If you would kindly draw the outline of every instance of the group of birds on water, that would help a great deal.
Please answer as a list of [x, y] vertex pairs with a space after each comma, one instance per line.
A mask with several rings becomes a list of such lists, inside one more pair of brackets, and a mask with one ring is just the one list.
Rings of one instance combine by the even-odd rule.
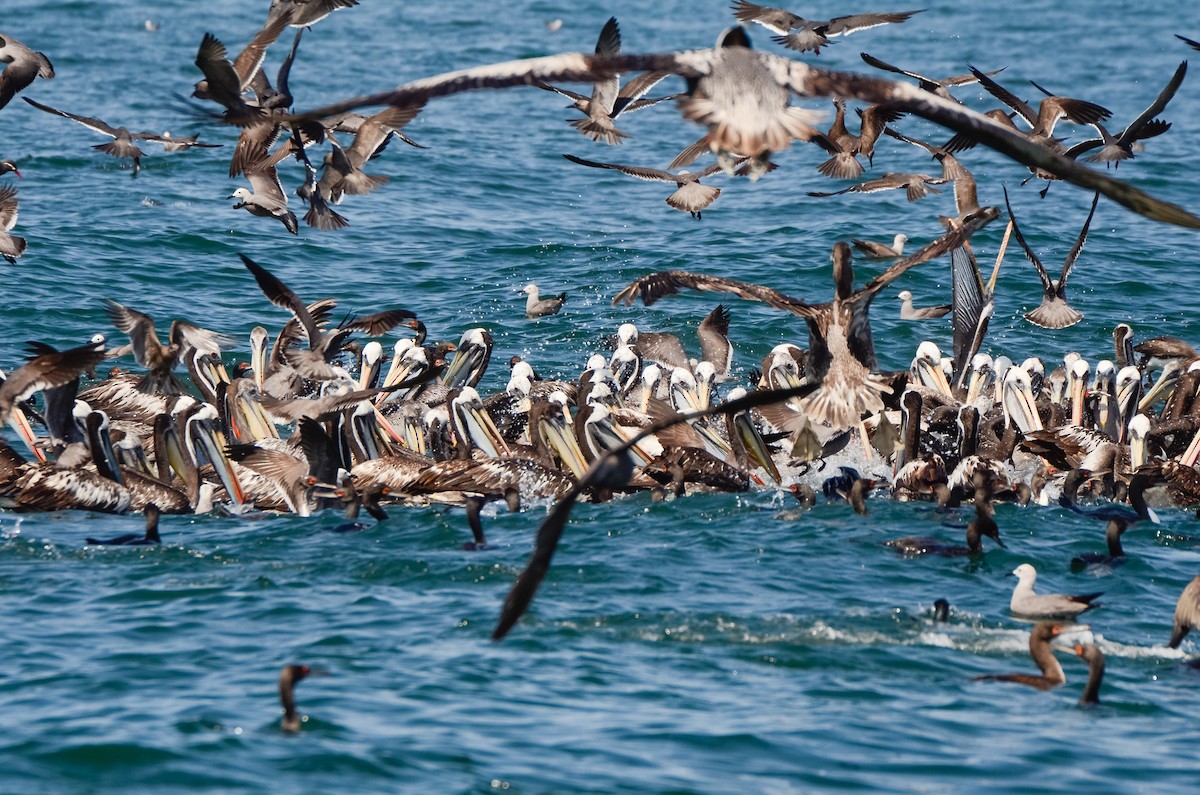
[[[145, 511], [147, 533], [87, 543], [158, 544], [159, 513], [344, 510], [343, 533], [361, 529], [360, 510], [383, 521], [388, 505], [437, 503], [465, 508], [473, 550], [487, 549], [480, 511], [494, 500], [515, 511], [531, 502], [552, 502], [528, 564], [509, 593], [493, 636], [501, 639], [530, 605], [576, 502], [643, 490], [662, 500], [701, 490], [784, 489], [806, 507], [817, 500], [813, 484], [865, 514], [870, 493], [975, 507], [964, 547], [929, 538], [896, 538], [887, 545], [906, 557], [982, 555], [984, 536], [1002, 545], [993, 501], [1058, 502], [1107, 522], [1108, 567], [1122, 562], [1121, 534], [1131, 523], [1156, 519], [1151, 504], [1200, 505], [1200, 355], [1184, 341], [1160, 336], [1136, 344], [1128, 324], [1116, 327], [1111, 356], [1015, 361], [983, 352], [1006, 236], [989, 279], [982, 274], [970, 237], [1002, 213], [980, 202], [974, 177], [959, 156], [981, 142], [1025, 164], [1039, 180], [1066, 180], [1097, 194], [1057, 280], [1027, 242], [1004, 194], [1010, 232], [1039, 272], [1044, 301], [1025, 317], [1039, 327], [1064, 328], [1082, 319], [1064, 292], [1102, 195], [1158, 221], [1200, 227], [1197, 217], [1076, 161], [1118, 166], [1172, 126], [1160, 117], [1185, 80], [1186, 60], [1141, 114], [1113, 135], [1107, 108], [1049, 92], [1036, 109], [994, 79], [1000, 70], [934, 80], [862, 53], [871, 67], [916, 80], [915, 84], [820, 68], [752, 48], [744, 26], [729, 28], [713, 49], [648, 55], [623, 55], [617, 20], [606, 22], [592, 54], [569, 53], [465, 69], [299, 113], [287, 81], [304, 32], [330, 13], [357, 5], [357, 0], [272, 0], [266, 23], [234, 60], [213, 35], [205, 34], [194, 60], [202, 75], [191, 96], [221, 107], [208, 115], [239, 130], [229, 172], [250, 182], [232, 192], [240, 209], [300, 229], [276, 169], [291, 157], [304, 166], [305, 223], [321, 231], [349, 224], [333, 207], [388, 181], [363, 170], [395, 137], [417, 148], [402, 130], [436, 96], [530, 84], [567, 96], [584, 116], [571, 124], [593, 142], [615, 145], [630, 136], [615, 125], [620, 116], [671, 100], [706, 132], [663, 170], [565, 156], [574, 163], [677, 185], [667, 204], [699, 218], [721, 192], [698, 181], [721, 171], [756, 179], [777, 168], [770, 158], [796, 141], [816, 143], [829, 156], [816, 170], [840, 181], [863, 177], [883, 134], [913, 145], [941, 166], [938, 175], [887, 173], [817, 197], [904, 189], [912, 202], [953, 185], [954, 213], [939, 217], [944, 233], [906, 257], [904, 233], [888, 244], [854, 239], [860, 255], [897, 260], [864, 286], [855, 288], [852, 245], [839, 241], [832, 249], [834, 295], [820, 304], [726, 277], [670, 269], [638, 278], [615, 296], [613, 304], [650, 303], [685, 289], [728, 293], [803, 317], [809, 344], [776, 346], [744, 384], [719, 395], [734, 379], [727, 306], [717, 306], [698, 326], [699, 358], [676, 337], [623, 324], [574, 378], [541, 378], [533, 364], [513, 355], [506, 389], [485, 397], [476, 390], [493, 357], [487, 329], [469, 328], [456, 342], [434, 341], [411, 307], [336, 318], [337, 298], [298, 295], [266, 267], [243, 255], [246, 270], [279, 313], [275, 333], [260, 325], [250, 335], [250, 358], [228, 371], [223, 355], [234, 343], [218, 332], [175, 319], [164, 344], [145, 309], [105, 301], [112, 324], [126, 342], [112, 347], [103, 334], [65, 351], [37, 341], [0, 387], [0, 415], [28, 448], [28, 456], [0, 441], [0, 501], [13, 510]], [[952, 313], [953, 349], [948, 357], [927, 340], [904, 372], [880, 371], [868, 313], [874, 298], [912, 267], [948, 254], [952, 265], [952, 304], [916, 309], [910, 290], [899, 292], [901, 319], [922, 322]], [[1045, 689], [1066, 682], [1050, 644], [1076, 636], [1075, 616], [1097, 606], [1097, 595], [1037, 594], [1033, 566], [1021, 564], [1010, 610], [1041, 622], [1031, 631], [1030, 652], [1042, 673], [990, 676]], [[818, 54], [834, 37], [907, 20], [919, 11], [859, 14], [820, 22], [739, 0], [732, 7], [738, 22], [766, 27], [788, 50]], [[139, 141], [160, 143], [167, 151], [218, 146], [164, 133], [138, 132], [22, 97], [35, 109], [76, 121], [114, 140], [95, 148], [140, 167]], [[48, 57], [0, 33], [0, 108], [38, 79], [56, 76]], [[0, 186], [0, 253], [14, 263], [27, 246], [16, 234], [16, 190]], [[1200, 576], [1179, 597], [1171, 646], [1200, 622]], [[908, 113], [953, 129], [944, 145], [921, 141], [893, 128]], [[962, 105], [949, 90], [976, 81], [1009, 109], [978, 114]], [[291, 690], [311, 669], [288, 665], [279, 680], [285, 731], [300, 727]], [[530, 282], [525, 313], [532, 320], [562, 311], [567, 293], [546, 297]], [[1105, 659], [1093, 644], [1076, 644], [1092, 673], [1082, 701], [1096, 702]], [[272, 84], [263, 68], [268, 48], [290, 27], [297, 32]], [[792, 96], [834, 98], [835, 121], [822, 131], [817, 113], [789, 104]], [[1093, 128], [1094, 135], [1069, 147], [1055, 132], [1060, 121]], [[645, 96], [671, 74], [685, 78], [685, 92], [661, 97]], [[845, 127], [849, 101], [865, 102], [857, 135]], [[387, 363], [383, 340], [398, 328], [405, 331]], [[696, 173], [677, 170], [709, 154], [716, 162]], [[590, 97], [553, 84], [592, 82]], [[838, 459], [867, 461], [867, 477]], [[327, 143], [319, 169], [308, 149]], [[0, 174], [21, 172], [5, 159]], [[641, 72], [622, 86], [619, 74]]]

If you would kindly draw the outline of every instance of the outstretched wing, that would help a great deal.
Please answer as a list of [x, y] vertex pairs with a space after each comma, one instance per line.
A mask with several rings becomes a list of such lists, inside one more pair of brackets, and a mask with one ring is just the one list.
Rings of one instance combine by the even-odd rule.
[[1014, 234], [1028, 257], [1035, 267], [1041, 280], [1044, 291], [1048, 294], [1052, 293], [1053, 286], [1043, 264], [1035, 253], [1026, 242], [1015, 220], [1005, 186], [1004, 193], [1006, 205]]
[[682, 289], [691, 289], [714, 292], [730, 293], [745, 299], [763, 302], [770, 306], [807, 318], [815, 315], [815, 307], [799, 299], [793, 298], [770, 288], [723, 277], [677, 270], [667, 270], [648, 275], [637, 279], [618, 293], [613, 300], [614, 305], [623, 303], [630, 306], [639, 295], [648, 307], [664, 296], [678, 293]]
[[1094, 199], [1088, 216], [1075, 244], [1069, 253], [1064, 263], [1059, 282], [1059, 292], [1065, 287], [1068, 277], [1078, 256], [1083, 249], [1092, 219], [1096, 209], [1099, 197], [1098, 192]]

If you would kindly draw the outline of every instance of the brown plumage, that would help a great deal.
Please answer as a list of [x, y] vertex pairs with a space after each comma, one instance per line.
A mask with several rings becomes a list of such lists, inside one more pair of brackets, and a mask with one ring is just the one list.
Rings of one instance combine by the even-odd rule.
[[18, 210], [17, 189], [10, 185], [0, 186], [0, 254], [10, 263], [15, 264], [16, 260], [24, 253], [27, 247], [27, 242], [25, 238], [9, 234], [18, 221]]
[[17, 93], [32, 83], [35, 78], [51, 79], [55, 77], [54, 69], [49, 59], [42, 53], [33, 50], [11, 36], [4, 35], [0, 37], [0, 62], [5, 65], [0, 74], [0, 108], [5, 107]]
[[1014, 682], [1043, 690], [1051, 689], [1066, 683], [1066, 678], [1061, 666], [1050, 648], [1051, 641], [1070, 628], [1066, 624], [1051, 622], [1040, 622], [1031, 632], [1029, 643], [1030, 654], [1042, 675], [1035, 675], [1020, 673], [983, 675], [975, 677], [974, 681], [1003, 681]]
[[0, 387], [0, 423], [7, 422], [15, 404], [22, 402], [36, 393], [45, 389], [64, 385], [72, 381], [83, 371], [92, 369], [105, 360], [105, 338], [97, 333], [88, 344], [70, 349], [38, 355], [22, 366], [11, 372]]
[[1089, 213], [1074, 245], [1066, 257], [1059, 278], [1053, 281], [1038, 257], [1025, 240], [1016, 221], [1005, 188], [1004, 195], [1014, 235], [1037, 271], [1043, 286], [1043, 298], [1040, 306], [1024, 315], [1027, 320], [1037, 326], [1053, 329], [1065, 328], [1077, 323], [1083, 318], [1083, 314], [1068, 305], [1065, 292], [1067, 279], [1079, 255], [1082, 251], [1099, 198], [1099, 193], [1095, 196]]

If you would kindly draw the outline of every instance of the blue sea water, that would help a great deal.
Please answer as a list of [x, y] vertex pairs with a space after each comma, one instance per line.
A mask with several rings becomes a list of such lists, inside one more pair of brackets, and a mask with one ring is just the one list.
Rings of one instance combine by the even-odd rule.
[[[1197, 648], [1165, 649], [1175, 598], [1200, 568], [1192, 513], [1165, 509], [1161, 527], [1135, 526], [1124, 539], [1130, 562], [1105, 572], [1069, 573], [1070, 557], [1102, 548], [1103, 526], [1055, 507], [999, 507], [997, 519], [1009, 547], [978, 560], [902, 560], [881, 542], [903, 534], [961, 535], [927, 507], [874, 499], [865, 518], [835, 503], [783, 520], [788, 500], [770, 490], [651, 503], [646, 495], [576, 508], [551, 572], [529, 614], [500, 645], [488, 636], [547, 506], [484, 516], [494, 550], [465, 553], [466, 521], [457, 508], [394, 509], [390, 519], [360, 534], [331, 534], [341, 517], [165, 517], [161, 548], [85, 549], [84, 538], [138, 530], [140, 517], [0, 513], [0, 715], [0, 792], [812, 792], [1193, 792], [1197, 782], [1196, 674], [1182, 664]], [[15, 100], [0, 111], [0, 156], [18, 161], [24, 258], [4, 270], [0, 365], [16, 367], [30, 338], [65, 348], [109, 328], [101, 299], [111, 297], [159, 319], [186, 318], [238, 339], [228, 361], [247, 357], [249, 329], [288, 319], [262, 296], [236, 255], [249, 254], [310, 300], [334, 296], [345, 311], [406, 306], [445, 340], [482, 324], [497, 341], [484, 392], [503, 388], [508, 356], [522, 354], [544, 375], [570, 377], [622, 321], [680, 334], [694, 350], [693, 328], [721, 297], [691, 293], [647, 307], [612, 308], [611, 297], [635, 276], [676, 267], [745, 279], [817, 302], [830, 296], [829, 249], [836, 240], [908, 234], [916, 246], [936, 236], [953, 203], [948, 191], [910, 205], [899, 194], [811, 199], [805, 192], [840, 187], [815, 172], [822, 152], [800, 144], [776, 156], [780, 168], [757, 183], [713, 177], [723, 194], [699, 222], [664, 205], [670, 187], [571, 165], [560, 154], [660, 168], [701, 132], [666, 104], [621, 119], [632, 138], [617, 149], [592, 144], [569, 127], [563, 98], [531, 87], [434, 100], [406, 131], [428, 150], [393, 142], [369, 170], [391, 178], [382, 190], [339, 207], [352, 226], [331, 235], [251, 217], [224, 198], [242, 183], [225, 175], [235, 132], [196, 122], [175, 98], [200, 78], [192, 60], [205, 31], [237, 52], [264, 20], [267, 3], [6, 0], [1, 31], [49, 55], [58, 75], [24, 91], [40, 102], [136, 129], [193, 133], [226, 148], [162, 155], [149, 144], [141, 175], [91, 148], [100, 136]], [[865, 72], [859, 51], [936, 77], [1007, 66], [997, 78], [1032, 102], [1039, 94], [1027, 81], [1111, 107], [1116, 130], [1143, 110], [1190, 51], [1172, 32], [1200, 38], [1200, 21], [1168, 3], [938, 3], [905, 23], [840, 38], [812, 62]], [[306, 32], [291, 81], [301, 109], [461, 67], [591, 47], [605, 18], [619, 17], [627, 53], [708, 47], [731, 19], [727, 3], [551, 2], [424, 4], [365, 0]], [[1102, 200], [1069, 291], [1085, 320], [1057, 333], [1031, 327], [1020, 316], [1041, 299], [1036, 273], [1014, 248], [1003, 266], [987, 350], [1014, 358], [1111, 357], [1111, 326], [1130, 321], [1140, 338], [1167, 333], [1193, 340], [1200, 304], [1194, 232], [1156, 224]], [[1041, 591], [1104, 592], [1103, 606], [1087, 617], [1109, 661], [1100, 708], [1077, 707], [1086, 666], [1063, 653], [1068, 685], [1046, 693], [970, 677], [1032, 668], [1026, 649], [1029, 625], [1008, 615], [1009, 571], [1024, 561], [1039, 568]], [[1092, 196], [1058, 183], [1040, 200], [1023, 167], [982, 149], [967, 156], [984, 203], [999, 204], [1006, 185], [1027, 238], [1053, 271], [1070, 250]], [[1115, 173], [1165, 200], [1193, 207], [1200, 103], [1192, 75], [1164, 115], [1175, 126]], [[872, 319], [882, 368], [903, 369], [924, 337], [950, 348], [949, 325], [901, 323], [891, 299], [906, 287], [925, 305], [949, 300], [945, 260], [918, 267], [880, 296]], [[805, 342], [799, 319], [751, 302], [734, 302], [731, 332], [739, 375], [781, 341]], [[307, 722], [296, 737], [279, 732], [275, 676], [290, 661], [327, 668], [296, 691]], [[562, 315], [526, 321], [520, 288], [530, 281], [571, 296]], [[881, 141], [872, 174], [933, 167], [911, 146]], [[982, 264], [991, 266], [1003, 230], [998, 222], [975, 238]], [[808, 17], [876, 10], [823, 2], [791, 9]], [[899, 129], [937, 141], [949, 134], [910, 118]], [[948, 625], [927, 619], [937, 597], [955, 605]], [[996, 105], [976, 85], [957, 92], [976, 109]], [[282, 172], [289, 189], [303, 177], [290, 162]], [[781, 52], [758, 27], [755, 46]], [[882, 267], [860, 262], [860, 283]]]

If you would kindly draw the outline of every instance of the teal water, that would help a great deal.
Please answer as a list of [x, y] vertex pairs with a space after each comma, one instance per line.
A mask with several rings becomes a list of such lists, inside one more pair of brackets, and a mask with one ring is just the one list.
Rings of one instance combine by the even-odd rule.
[[[546, 505], [484, 518], [495, 550], [465, 553], [466, 523], [459, 509], [393, 509], [391, 519], [359, 535], [332, 534], [338, 516], [241, 521], [212, 517], [164, 517], [161, 549], [85, 549], [84, 538], [138, 530], [140, 517], [0, 513], [0, 715], [0, 792], [433, 792], [1194, 791], [1197, 765], [1191, 640], [1178, 653], [1165, 649], [1175, 598], [1200, 567], [1196, 547], [1168, 534], [1197, 536], [1192, 513], [1166, 509], [1161, 529], [1137, 526], [1125, 535], [1129, 563], [1105, 573], [1069, 574], [1070, 557], [1102, 548], [1103, 526], [1054, 507], [999, 507], [997, 519], [1009, 547], [978, 560], [900, 560], [881, 541], [904, 534], [960, 535], [927, 507], [873, 499], [868, 517], [825, 503], [798, 519], [780, 519], [788, 500], [768, 491], [651, 503], [645, 495], [576, 509], [552, 570], [530, 613], [501, 645], [487, 640], [504, 596], [527, 556]], [[618, 149], [593, 145], [569, 128], [562, 98], [530, 88], [436, 100], [406, 131], [429, 150], [392, 143], [370, 170], [392, 178], [384, 189], [338, 208], [353, 224], [341, 233], [287, 235], [281, 225], [229, 209], [231, 131], [193, 123], [171, 95], [191, 92], [196, 45], [207, 30], [237, 51], [264, 19], [266, 3], [7, 2], [2, 31], [51, 56], [59, 75], [25, 90], [44, 103], [137, 129], [195, 132], [227, 148], [147, 157], [140, 176], [90, 148], [100, 137], [16, 100], [1, 111], [0, 155], [21, 165], [19, 225], [30, 251], [4, 273], [0, 365], [16, 367], [27, 338], [67, 347], [109, 328], [100, 299], [110, 296], [159, 318], [183, 317], [237, 337], [229, 362], [246, 357], [248, 330], [287, 319], [264, 299], [235, 254], [250, 255], [310, 299], [333, 295], [347, 311], [403, 306], [418, 312], [434, 336], [455, 339], [470, 325], [491, 328], [497, 347], [484, 392], [503, 388], [506, 358], [520, 353], [547, 376], [572, 376], [619, 322], [690, 335], [719, 297], [692, 293], [645, 308], [612, 308], [611, 297], [632, 278], [667, 267], [753, 280], [814, 301], [830, 296], [828, 249], [846, 237], [932, 239], [953, 202], [947, 193], [909, 206], [900, 195], [810, 199], [804, 192], [837, 187], [814, 171], [822, 153], [800, 145], [776, 157], [781, 168], [757, 183], [712, 179], [724, 192], [699, 222], [666, 207], [664, 187], [570, 165], [560, 154], [659, 167], [700, 133], [667, 105], [628, 116], [621, 127], [635, 136]], [[292, 78], [301, 108], [464, 66], [590, 47], [607, 16], [619, 16], [628, 53], [709, 46], [730, 19], [725, 3], [556, 2], [413, 4], [366, 0], [306, 33]], [[1111, 107], [1117, 129], [1146, 106], [1190, 51], [1170, 34], [1180, 28], [1176, 4], [1030, 2], [1011, 8], [938, 1], [904, 25], [861, 32], [822, 51], [821, 65], [860, 70], [859, 50], [935, 76], [1007, 65], [1003, 83], [1036, 100], [1028, 80]], [[1014, 252], [1001, 273], [988, 350], [1013, 357], [1110, 356], [1110, 327], [1130, 320], [1141, 338], [1166, 333], [1190, 339], [1200, 306], [1194, 232], [1161, 226], [1102, 201], [1070, 288], [1085, 321], [1059, 333], [1035, 329], [1020, 317], [1040, 299], [1034, 270]], [[970, 678], [988, 672], [1028, 670], [1027, 625], [1008, 615], [1009, 571], [1023, 561], [1040, 569], [1042, 591], [1106, 592], [1089, 620], [1109, 661], [1099, 709], [1075, 706], [1087, 670], [1073, 655], [1060, 654], [1069, 684], [1049, 694]], [[1058, 183], [1040, 200], [1021, 166], [981, 150], [968, 156], [984, 203], [999, 203], [1006, 184], [1027, 237], [1052, 269], [1063, 261], [1092, 196]], [[1193, 74], [1165, 115], [1175, 126], [1116, 173], [1160, 197], [1192, 205], [1199, 112]], [[795, 317], [737, 301], [731, 329], [738, 373], [755, 366], [775, 343], [805, 338]], [[873, 313], [881, 366], [903, 368], [926, 335], [950, 349], [949, 327], [899, 323], [886, 290]], [[275, 676], [290, 661], [329, 669], [297, 688], [305, 729], [296, 737], [279, 733]], [[527, 322], [519, 289], [529, 281], [572, 294], [563, 315]], [[921, 304], [946, 301], [949, 267], [934, 261], [903, 277]], [[930, 168], [912, 147], [883, 141], [873, 173]], [[990, 265], [1003, 230], [998, 223], [975, 238], [982, 262]], [[931, 625], [928, 607], [941, 596], [956, 608], [948, 625]], [[794, 10], [811, 17], [871, 10], [823, 4]], [[945, 133], [910, 119], [900, 129], [939, 141]], [[994, 106], [977, 87], [957, 92], [977, 109]], [[860, 283], [880, 267], [861, 263]], [[755, 44], [776, 49], [758, 28]]]

